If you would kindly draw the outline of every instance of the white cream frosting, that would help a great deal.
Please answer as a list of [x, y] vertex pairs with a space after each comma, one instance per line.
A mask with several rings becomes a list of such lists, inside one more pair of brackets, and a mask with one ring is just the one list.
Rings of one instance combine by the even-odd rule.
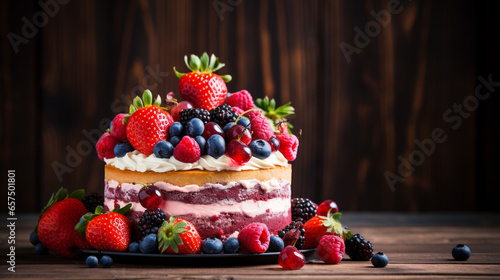
[[106, 164], [108, 164], [122, 170], [126, 170], [144, 172], [148, 171], [161, 172], [175, 171], [196, 170], [218, 171], [227, 170], [235, 171], [252, 170], [271, 168], [278, 166], [287, 166], [288, 162], [281, 152], [277, 151], [273, 152], [269, 157], [263, 160], [255, 157], [251, 157], [250, 161], [241, 166], [237, 166], [233, 164], [230, 158], [224, 155], [216, 159], [208, 155], [204, 155], [197, 161], [193, 163], [184, 163], [177, 160], [173, 157], [168, 158], [158, 158], [153, 154], [147, 157], [143, 154], [137, 151], [133, 151], [120, 158], [116, 157], [111, 159], [105, 159]]

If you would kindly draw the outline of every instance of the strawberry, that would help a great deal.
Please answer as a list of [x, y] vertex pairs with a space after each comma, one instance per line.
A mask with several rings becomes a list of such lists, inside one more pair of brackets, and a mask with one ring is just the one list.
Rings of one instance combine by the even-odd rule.
[[158, 232], [157, 237], [160, 252], [168, 254], [195, 254], [200, 251], [201, 243], [201, 239], [199, 234], [194, 225], [189, 221], [171, 216], [168, 221], [164, 221]]
[[341, 213], [339, 212], [334, 214], [327, 217], [323, 216], [316, 216], [308, 220], [303, 226], [305, 230], [305, 242], [302, 248], [307, 249], [315, 248], [318, 246], [319, 242], [324, 235], [335, 235], [340, 237], [345, 240], [348, 235], [351, 235], [350, 231], [346, 228], [344, 228], [340, 222]]
[[73, 248], [87, 249], [91, 249], [84, 236], [80, 236], [74, 228], [80, 219], [88, 211], [80, 200], [84, 194], [83, 190], [76, 191], [69, 195], [67, 190], [61, 188], [55, 195], [53, 194], [48, 204], [43, 210], [36, 229], [40, 242], [49, 249], [68, 258], [74, 258], [78, 256], [78, 252], [74, 251]]
[[115, 138], [109, 133], [105, 131], [96, 144], [96, 150], [98, 154], [98, 156], [100, 160], [104, 160], [106, 158], [114, 158], [115, 156], [114, 152], [114, 148], [119, 141]]
[[95, 249], [105, 251], [125, 251], [130, 243], [131, 235], [130, 221], [126, 216], [130, 210], [132, 204], [129, 204], [122, 208], [121, 209], [118, 205], [113, 211], [102, 214], [103, 209], [100, 205], [95, 209], [95, 214], [88, 213], [83, 216], [83, 221], [77, 224], [75, 227], [80, 233], [82, 235], [84, 234], [89, 244]]
[[187, 56], [185, 56], [185, 62], [187, 66], [192, 72], [186, 73], [178, 73], [174, 67], [175, 75], [180, 79], [179, 84], [180, 93], [183, 99], [189, 101], [197, 108], [202, 108], [209, 111], [224, 103], [228, 92], [227, 89], [226, 82], [231, 81], [231, 76], [229, 75], [220, 76], [213, 73], [226, 65], [220, 62], [212, 53], [210, 59], [207, 53], [203, 53], [201, 57], [195, 55], [191, 55], [189, 64]]
[[233, 93], [226, 99], [225, 103], [233, 107], [236, 106], [246, 111], [251, 109], [254, 108], [254, 104], [253, 99], [250, 93], [246, 90], [242, 90], [235, 93]]
[[156, 143], [167, 139], [168, 135], [168, 129], [174, 121], [172, 116], [161, 107], [161, 99], [159, 95], [152, 104], [152, 93], [147, 89], [143, 94], [142, 99], [137, 96], [133, 101], [133, 105], [130, 106], [130, 111], [128, 116], [124, 118], [123, 122], [127, 125], [126, 130], [127, 137], [131, 145], [137, 150], [147, 156], [152, 154]]

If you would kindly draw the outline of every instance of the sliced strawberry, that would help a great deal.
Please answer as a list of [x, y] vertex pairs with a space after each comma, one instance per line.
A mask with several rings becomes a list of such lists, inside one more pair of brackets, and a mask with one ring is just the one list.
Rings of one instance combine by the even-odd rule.
[[213, 54], [210, 58], [206, 52], [200, 57], [195, 55], [191, 55], [189, 64], [188, 60], [186, 55], [185, 60], [187, 66], [192, 72], [186, 74], [177, 72], [174, 66], [174, 70], [178, 78], [180, 79], [179, 84], [180, 93], [183, 99], [189, 101], [197, 108], [202, 108], [209, 111], [224, 103], [228, 92], [227, 89], [226, 82], [231, 81], [231, 76], [227, 75], [221, 76], [213, 73], [224, 66]]

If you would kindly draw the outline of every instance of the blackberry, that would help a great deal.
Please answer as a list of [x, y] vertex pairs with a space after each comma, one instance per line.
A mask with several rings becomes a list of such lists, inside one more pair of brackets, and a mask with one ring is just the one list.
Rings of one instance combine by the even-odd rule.
[[305, 230], [303, 227], [303, 223], [301, 222], [295, 222], [293, 221], [283, 229], [279, 231], [278, 232], [279, 237], [282, 238], [284, 237], [287, 232], [293, 229], [298, 229], [300, 233], [300, 236], [295, 245], [296, 248], [299, 249], [302, 247], [305, 242]]
[[346, 252], [352, 260], [359, 261], [369, 261], [373, 254], [373, 247], [370, 241], [365, 240], [360, 234], [354, 234], [351, 239], [345, 241], [345, 246]]
[[85, 206], [88, 212], [95, 213], [95, 210], [97, 206], [103, 206], [104, 202], [104, 198], [101, 194], [97, 193], [93, 193], [89, 194], [82, 199], [82, 202]]
[[317, 210], [317, 205], [310, 200], [306, 198], [294, 198], [292, 201], [291, 205], [292, 215], [292, 220], [295, 221], [299, 221], [303, 223], [305, 223], [311, 218], [315, 216], [316, 216]]
[[215, 122], [221, 126], [222, 127], [224, 127], [227, 123], [234, 122], [235, 122], [238, 117], [238, 114], [234, 111], [232, 110], [230, 105], [226, 104], [223, 104], [212, 110], [210, 112], [210, 117], [211, 121]]
[[168, 219], [167, 218], [163, 210], [159, 208], [151, 208], [153, 209], [149, 209], [145, 210], [138, 223], [140, 232], [141, 232], [141, 237], [144, 237], [152, 233], [156, 234], [164, 221]]
[[200, 108], [196, 109], [185, 109], [180, 112], [180, 121], [184, 127], [191, 119], [196, 118], [198, 118], [203, 121], [204, 124], [207, 124], [210, 120], [210, 115], [208, 111], [204, 109]]

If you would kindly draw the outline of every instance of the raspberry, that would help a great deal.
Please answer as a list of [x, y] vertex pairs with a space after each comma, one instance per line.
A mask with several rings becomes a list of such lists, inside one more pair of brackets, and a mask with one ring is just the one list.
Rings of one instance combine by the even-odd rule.
[[153, 233], [157, 234], [158, 230], [167, 218], [163, 210], [159, 208], [154, 208], [145, 210], [138, 223], [140, 232], [141, 232], [141, 238]]
[[270, 234], [266, 225], [262, 223], [257, 223], [255, 222], [248, 225], [239, 232], [238, 239], [240, 242], [241, 249], [245, 252], [252, 253], [264, 253], [267, 249], [269, 245], [270, 239]]
[[280, 143], [279, 151], [281, 152], [288, 161], [292, 161], [296, 159], [297, 155], [297, 152], [299, 144], [298, 138], [294, 135], [292, 134], [288, 134], [282, 133], [276, 135]]
[[185, 109], [180, 112], [180, 121], [184, 127], [192, 118], [197, 118], [203, 121], [204, 124], [207, 124], [210, 120], [210, 115], [208, 111], [202, 108], [197, 108], [199, 109]]
[[104, 197], [101, 194], [97, 193], [91, 193], [83, 198], [82, 201], [82, 202], [85, 206], [88, 212], [94, 213], [97, 206], [103, 206], [104, 201]]
[[258, 139], [269, 140], [274, 134], [273, 128], [266, 117], [262, 116], [262, 114], [254, 114], [252, 118], [251, 119], [251, 125], [253, 133], [252, 135], [252, 139], [254, 140]]
[[100, 138], [96, 144], [96, 148], [98, 155], [99, 159], [104, 160], [104, 158], [109, 158], [107, 159], [113, 158], [115, 157], [114, 150], [114, 148], [119, 141], [109, 134], [111, 133], [105, 132]]
[[373, 247], [370, 241], [366, 241], [360, 234], [354, 234], [351, 239], [347, 240], [345, 244], [346, 248], [346, 252], [352, 260], [359, 261], [365, 261], [370, 260], [373, 254]]
[[317, 210], [317, 205], [309, 199], [305, 198], [294, 198], [291, 203], [292, 219], [294, 221], [298, 221], [304, 223], [305, 223], [311, 218], [315, 216], [316, 216]]
[[233, 106], [231, 109], [237, 113], [239, 115], [241, 115], [244, 111], [244, 110], [236, 106]]
[[253, 99], [250, 93], [246, 90], [242, 90], [235, 93], [231, 94], [231, 96], [226, 99], [225, 103], [231, 106], [236, 106], [246, 111], [251, 109], [255, 106], [254, 105]]
[[178, 160], [179, 161], [186, 163], [193, 163], [197, 161], [200, 157], [201, 152], [199, 147], [196, 141], [192, 138], [188, 136], [184, 136], [177, 146], [174, 149], [174, 153], [173, 151], [174, 158]]
[[345, 253], [345, 245], [343, 239], [335, 235], [324, 235], [320, 240], [317, 249], [317, 254], [321, 260], [327, 263], [331, 264], [335, 264], [339, 263], [342, 259]]
[[122, 141], [126, 141], [127, 140], [126, 131], [126, 124], [123, 124], [123, 120], [126, 116], [126, 114], [119, 114], [114, 117], [114, 118], [112, 122], [111, 133], [112, 136], [120, 142]]

